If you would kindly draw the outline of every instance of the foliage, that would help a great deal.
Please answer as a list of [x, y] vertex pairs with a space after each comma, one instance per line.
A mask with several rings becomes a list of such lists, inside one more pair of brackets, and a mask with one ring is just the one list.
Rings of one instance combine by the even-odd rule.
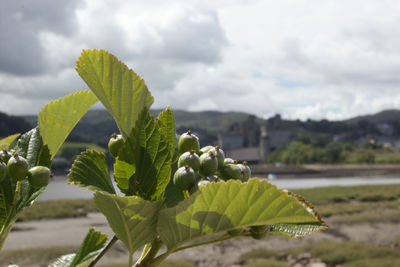
[[[19, 136], [17, 135], [10, 136], [1, 140], [11, 152], [17, 152], [19, 156], [26, 158], [30, 168], [36, 166], [41, 166], [50, 167], [52, 163], [52, 159], [73, 127], [96, 100], [90, 91], [82, 91], [67, 96], [50, 103], [43, 107], [39, 114], [39, 126], [34, 128], [21, 136], [17, 142], [12, 141]], [[10, 178], [7, 173], [6, 178], [0, 183], [0, 251], [20, 212], [34, 203], [44, 191], [45, 187], [38, 188], [30, 185], [27, 179], [17, 182]]]
[[[176, 127], [173, 113], [168, 107], [155, 118], [151, 114], [149, 109], [154, 100], [143, 79], [106, 50], [84, 50], [77, 62], [76, 70], [91, 90], [81, 91], [46, 105], [39, 114], [39, 127], [22, 136], [15, 148], [18, 153], [27, 158], [31, 166], [40, 165], [50, 166], [52, 159], [78, 121], [98, 99], [113, 117], [124, 139], [124, 143], [116, 158], [113, 171], [116, 184], [124, 196], [117, 195], [111, 179], [105, 154], [94, 150], [88, 150], [80, 154], [75, 160], [69, 174], [69, 183], [95, 191], [94, 200], [96, 206], [105, 216], [115, 235], [106, 247], [106, 235], [90, 230], [77, 253], [63, 256], [51, 266], [93, 266], [118, 238], [129, 250], [129, 266], [133, 266], [133, 255], [139, 248], [144, 247], [141, 256], [135, 266], [140, 267], [160, 265], [169, 255], [184, 249], [233, 238], [227, 231], [238, 229], [243, 229], [238, 236], [251, 236], [251, 226], [266, 225], [265, 229], [270, 233], [290, 237], [301, 237], [326, 228], [326, 225], [310, 203], [299, 196], [279, 189], [267, 182], [252, 177], [248, 182], [234, 181], [224, 177], [227, 182], [216, 179], [204, 186], [198, 186], [196, 182], [189, 191], [179, 191], [171, 181], [177, 164]], [[0, 208], [6, 211], [2, 223], [7, 226], [6, 235], [15, 219], [15, 214], [36, 200], [44, 188], [36, 190], [26, 184], [6, 184], [2, 189], [8, 193], [0, 195]], [[21, 194], [16, 206], [12, 204], [14, 189], [16, 198], [21, 187]], [[160, 253], [163, 245], [167, 248]], [[295, 144], [293, 150], [298, 149]]]
[[3, 149], [7, 150], [10, 146], [20, 135], [21, 134], [16, 134], [9, 136], [0, 140], [0, 149], [5, 150]]
[[116, 58], [116, 57], [104, 50], [100, 51], [96, 50], [83, 50], [81, 55], [78, 60], [76, 70], [92, 91], [103, 104], [114, 118], [123, 136], [127, 137], [135, 124], [140, 112], [145, 108], [149, 108], [154, 100], [147, 88], [143, 79]]
[[48, 267], [71, 267], [75, 266], [80, 267], [84, 267], [89, 265], [101, 251], [105, 247], [107, 239], [106, 235], [94, 230], [95, 229], [90, 229], [77, 252], [77, 253], [70, 254], [62, 256]]
[[309, 136], [303, 134], [298, 137], [297, 140], [290, 143], [285, 148], [278, 148], [268, 154], [266, 160], [269, 163], [274, 163], [278, 162], [295, 165], [302, 164], [312, 164], [316, 163], [325, 164], [362, 164], [385, 163], [400, 163], [400, 152], [395, 152], [389, 149], [384, 148], [380, 143], [365, 142], [358, 147], [354, 142], [346, 142], [342, 143], [338, 142], [327, 142], [324, 136], [319, 136], [316, 141], [310, 143]]
[[48, 147], [53, 158], [55, 156], [58, 150], [74, 127], [83, 115], [88, 111], [91, 106], [97, 102], [97, 99], [92, 92], [87, 90], [85, 91], [80, 91], [49, 103], [40, 111], [38, 118], [38, 123], [43, 141]]

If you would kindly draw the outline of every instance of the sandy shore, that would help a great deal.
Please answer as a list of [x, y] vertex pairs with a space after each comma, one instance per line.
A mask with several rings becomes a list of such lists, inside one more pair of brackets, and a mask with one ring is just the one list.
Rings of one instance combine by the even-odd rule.
[[[256, 241], [250, 238], [238, 238], [211, 245], [196, 248], [183, 251], [170, 256], [170, 258], [186, 259], [193, 262], [198, 266], [204, 267], [219, 266], [234, 266], [241, 254], [256, 249], [267, 249], [274, 250], [294, 247], [323, 240], [348, 241], [350, 240], [364, 242], [374, 245], [389, 245], [393, 237], [393, 233], [400, 233], [400, 224], [386, 223], [347, 225], [342, 224], [338, 225], [331, 224], [328, 219], [327, 223], [331, 227], [327, 230], [301, 239], [290, 239], [277, 236], [270, 236], [260, 241]], [[15, 224], [16, 231], [11, 232], [5, 244], [4, 250], [10, 250], [34, 247], [62, 246], [73, 245], [78, 246], [81, 242], [90, 227], [94, 227], [99, 230], [111, 236], [112, 232], [107, 223], [103, 215], [99, 213], [92, 213], [87, 217], [81, 218], [54, 220], [48, 220], [25, 222], [20, 222]], [[117, 255], [112, 253], [101, 262], [105, 263], [110, 263], [123, 262], [126, 257], [126, 253], [122, 252], [122, 259], [121, 254]], [[120, 243], [119, 248], [123, 247]]]

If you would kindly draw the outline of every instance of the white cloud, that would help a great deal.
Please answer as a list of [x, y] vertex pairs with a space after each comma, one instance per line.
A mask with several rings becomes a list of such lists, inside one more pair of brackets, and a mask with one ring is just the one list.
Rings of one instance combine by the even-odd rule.
[[[7, 59], [0, 67], [0, 111], [11, 111], [15, 101], [25, 103], [30, 99], [35, 99], [34, 103], [24, 106], [24, 113], [37, 112], [41, 103], [85, 86], [73, 70], [74, 62], [83, 48], [101, 48], [108, 49], [131, 67], [145, 79], [156, 100], [154, 106], [163, 107], [169, 104], [174, 108], [194, 110], [213, 109], [246, 111], [263, 117], [280, 112], [286, 118], [320, 118], [338, 119], [400, 107], [400, 96], [398, 89], [400, 82], [400, 35], [396, 34], [399, 23], [400, 3], [393, 1], [356, 0], [352, 1], [335, 0], [263, 1], [135, 1], [88, 0], [59, 7], [57, 21], [55, 16], [46, 16], [38, 21], [34, 19], [40, 12], [32, 7], [23, 9], [24, 16], [13, 23], [20, 13], [19, 6], [10, 8], [8, 16], [3, 16], [0, 31], [5, 34], [16, 31], [4, 45]], [[35, 29], [29, 34], [23, 29]]]

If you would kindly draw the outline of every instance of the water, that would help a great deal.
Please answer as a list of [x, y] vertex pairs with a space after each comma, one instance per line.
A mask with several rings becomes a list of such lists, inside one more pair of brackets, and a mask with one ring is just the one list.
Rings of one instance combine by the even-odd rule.
[[[366, 178], [358, 177], [344, 177], [342, 178], [309, 178], [287, 179], [279, 179], [281, 178], [269, 181], [272, 183], [283, 189], [291, 189], [310, 188], [332, 186], [343, 186], [366, 185], [400, 184], [400, 178], [392, 178], [370, 177]], [[93, 197], [93, 192], [84, 188], [80, 188], [76, 186], [67, 184], [67, 178], [61, 179], [54, 180], [50, 183], [45, 191], [40, 198], [40, 200], [67, 199], [87, 199]]]
[[292, 189], [313, 188], [317, 187], [338, 186], [344, 186], [367, 185], [373, 185], [396, 184], [400, 184], [400, 178], [390, 178], [370, 177], [366, 178], [358, 177], [343, 177], [341, 178], [310, 178], [288, 179], [281, 179], [271, 180], [270, 182], [276, 185], [280, 188], [285, 189]]

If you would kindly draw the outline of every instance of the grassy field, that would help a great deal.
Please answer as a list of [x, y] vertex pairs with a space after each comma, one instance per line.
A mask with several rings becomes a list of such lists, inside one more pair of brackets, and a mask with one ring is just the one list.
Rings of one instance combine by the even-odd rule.
[[81, 217], [86, 216], [89, 212], [93, 212], [97, 211], [97, 210], [92, 199], [73, 199], [71, 200], [58, 200], [42, 201], [34, 203], [32, 206], [24, 210], [18, 217], [18, 221], [24, 221], [46, 219], [59, 219], [66, 218]]
[[[181, 260], [168, 260], [159, 265], [161, 267], [197, 267], [194, 264], [187, 261]], [[108, 264], [106, 265], [99, 265], [99, 267], [126, 267], [126, 264]]]
[[338, 243], [330, 241], [324, 241], [290, 249], [277, 251], [261, 250], [255, 250], [245, 254], [240, 257], [242, 263], [247, 267], [270, 266], [290, 266], [286, 262], [290, 254], [292, 259], [296, 260], [296, 256], [306, 253], [310, 253], [312, 257], [319, 259], [329, 266], [335, 266], [340, 265], [344, 267], [379, 267], [400, 266], [400, 251], [396, 249], [384, 247], [374, 247], [363, 243], [351, 242], [346, 242]]
[[[18, 264], [22, 267], [25, 266], [29, 266], [33, 263], [40, 264], [40, 266], [46, 266], [54, 261], [61, 256], [66, 254], [75, 253], [79, 247], [69, 246], [60, 246], [58, 247], [44, 247], [27, 249], [7, 251], [3, 251], [0, 255], [0, 266], [6, 266], [10, 263]], [[194, 264], [187, 261], [181, 260], [168, 260], [159, 266], [162, 267], [195, 267]], [[112, 253], [115, 258], [121, 258], [121, 256], [125, 256], [125, 250], [119, 246], [114, 246], [111, 250], [107, 252], [108, 255]], [[126, 267], [126, 264], [120, 264], [115, 263], [111, 264], [98, 264], [99, 267]]]
[[[380, 221], [383, 218], [388, 221], [393, 222], [400, 222], [400, 185], [380, 185], [376, 186], [333, 187], [295, 190], [294, 192], [301, 195], [314, 204], [323, 217], [327, 218], [334, 217], [334, 222], [343, 223], [374, 222]], [[78, 217], [86, 216], [88, 212], [95, 212], [97, 210], [92, 200], [53, 200], [37, 202], [31, 207], [23, 211], [19, 217], [20, 221], [36, 220], [41, 219], [52, 219]]]
[[[400, 223], [400, 185], [381, 185], [377, 186], [333, 187], [295, 190], [295, 193], [300, 194], [315, 205], [317, 209], [329, 224], [343, 226], [376, 223]], [[295, 248], [275, 251], [257, 250], [241, 255], [240, 264], [247, 267], [267, 266], [278, 267], [288, 266], [288, 257], [296, 257], [306, 252], [312, 254], [312, 258], [318, 258], [330, 266], [340, 265], [348, 267], [375, 266], [400, 266], [400, 250], [389, 247], [375, 247], [367, 244], [345, 241], [338, 243], [331, 241], [324, 241]], [[23, 211], [19, 219], [24, 221], [44, 219], [51, 219], [86, 216], [88, 212], [95, 212], [96, 209], [92, 200], [56, 200], [35, 203], [32, 207]], [[8, 262], [12, 262], [22, 255], [33, 262], [42, 262], [47, 264], [61, 255], [75, 251], [77, 247], [51, 247], [2, 252], [0, 256], [0, 267]], [[186, 261], [170, 261], [161, 266], [167, 267], [172, 266], [190, 267], [195, 265]], [[394, 233], [389, 245], [400, 248], [400, 233]], [[104, 267], [120, 265], [113, 264], [102, 266]], [[21, 266], [30, 266], [21, 262]], [[115, 253], [122, 250], [114, 249]]]
[[[63, 255], [76, 252], [79, 247], [69, 246], [64, 246], [56, 247], [42, 247], [26, 249], [6, 251], [2, 251], [0, 255], [0, 266], [6, 266], [10, 263], [18, 264], [22, 267], [23, 266], [29, 266], [30, 263], [50, 263], [54, 261], [59, 257]], [[23, 255], [23, 257], [20, 256]]]
[[[277, 250], [255, 250], [241, 255], [238, 264], [245, 267], [282, 267], [293, 266], [287, 263], [290, 258], [292, 262], [301, 261], [302, 255], [311, 254], [310, 257], [321, 260], [329, 266], [335, 266], [340, 265], [344, 267], [385, 267], [400, 266], [400, 250], [386, 247], [376, 247], [361, 243], [353, 242], [346, 242], [338, 243], [330, 241], [324, 241], [291, 249]], [[62, 255], [75, 252], [78, 247], [44, 247], [38, 248], [2, 252], [0, 256], [0, 265], [5, 266], [10, 262], [17, 263], [23, 266], [29, 266], [29, 263], [50, 263]], [[183, 260], [168, 260], [160, 266], [163, 267], [192, 267], [197, 266], [190, 262]], [[103, 265], [99, 264], [99, 267], [125, 267], [127, 264], [111, 264]], [[117, 255], [122, 255], [117, 247], [109, 252]]]
[[374, 186], [335, 187], [295, 190], [294, 192], [299, 194], [315, 205], [320, 214], [325, 218], [331, 218], [330, 222], [347, 224], [370, 223], [383, 221], [396, 223], [400, 223], [400, 185], [378, 185]]

